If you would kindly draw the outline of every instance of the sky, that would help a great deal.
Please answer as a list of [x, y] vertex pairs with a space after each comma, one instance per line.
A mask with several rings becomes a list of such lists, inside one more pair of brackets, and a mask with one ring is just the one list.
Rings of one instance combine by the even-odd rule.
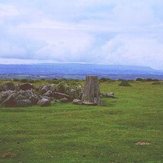
[[0, 0], [0, 64], [25, 64], [57, 62], [61, 63], [74, 62], [99, 64], [118, 65], [148, 66], [157, 69], [163, 69], [163, 0], [58, 0]]

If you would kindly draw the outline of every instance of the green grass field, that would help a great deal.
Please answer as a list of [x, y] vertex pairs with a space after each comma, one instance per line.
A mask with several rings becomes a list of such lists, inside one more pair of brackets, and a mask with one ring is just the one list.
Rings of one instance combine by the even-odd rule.
[[[71, 104], [56, 103], [49, 107], [42, 108], [37, 106], [25, 108], [0, 108], [0, 162], [5, 163], [45, 163], [67, 163], [71, 162], [78, 163], [129, 163], [163, 163], [163, 84], [154, 85], [150, 82], [131, 82], [132, 87], [119, 87], [118, 82], [106, 82], [101, 85], [101, 92], [108, 92], [113, 91], [116, 95], [117, 98], [113, 99], [102, 99], [105, 106], [79, 106]], [[148, 144], [141, 145], [137, 145], [136, 142], [145, 142]]]

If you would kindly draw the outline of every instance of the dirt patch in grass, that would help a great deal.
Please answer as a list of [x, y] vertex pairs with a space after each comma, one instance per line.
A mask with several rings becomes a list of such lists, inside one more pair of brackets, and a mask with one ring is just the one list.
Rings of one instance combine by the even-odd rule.
[[0, 152], [0, 158], [5, 158], [3, 159], [7, 158], [5, 159], [9, 158], [12, 158], [16, 157], [16, 154], [13, 152]]
[[141, 146], [147, 145], [150, 145], [151, 143], [144, 141], [140, 141], [134, 144]]

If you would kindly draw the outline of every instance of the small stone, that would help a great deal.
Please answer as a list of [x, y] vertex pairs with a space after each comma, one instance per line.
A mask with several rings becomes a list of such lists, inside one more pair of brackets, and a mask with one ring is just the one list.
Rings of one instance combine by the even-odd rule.
[[69, 102], [69, 99], [65, 97], [61, 99], [60, 98], [60, 102], [65, 102], [63, 103]]
[[106, 93], [101, 93], [102, 97], [111, 98], [115, 98], [114, 92], [110, 92]]
[[50, 100], [49, 100], [45, 98], [41, 98], [43, 99], [39, 100], [37, 104], [41, 106], [49, 106], [51, 104]]
[[31, 100], [27, 99], [22, 99], [24, 100], [17, 100], [16, 102], [16, 106], [23, 107], [31, 106], [32, 104]]
[[72, 103], [78, 105], [82, 105], [82, 101], [79, 99], [74, 99]]
[[55, 99], [60, 99], [65, 98], [70, 99], [70, 96], [64, 93], [56, 92], [55, 93], [54, 91], [53, 96]]
[[83, 101], [82, 104], [87, 105], [91, 105], [93, 106], [98, 105], [96, 103], [88, 101]]

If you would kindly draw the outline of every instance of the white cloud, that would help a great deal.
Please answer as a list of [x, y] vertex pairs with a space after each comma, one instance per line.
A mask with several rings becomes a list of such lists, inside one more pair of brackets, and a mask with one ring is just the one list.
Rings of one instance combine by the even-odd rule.
[[6, 42], [4, 41], [0, 41], [0, 57], [3, 58], [8, 58], [12, 57], [19, 58], [24, 58], [26, 54], [26, 50], [22, 47], [13, 43]]
[[[108, 42], [100, 48], [100, 50], [102, 54], [105, 59], [104, 63], [108, 64], [111, 62], [112, 64], [131, 65], [139, 65], [144, 66], [142, 65], [151, 66], [158, 69], [161, 68], [162, 68], [163, 56], [163, 51], [162, 46], [163, 48], [163, 43], [161, 43], [156, 39], [152, 37], [140, 36], [139, 37], [130, 35], [118, 35], [113, 39]], [[114, 57], [117, 56], [119, 57]]]
[[15, 16], [19, 15], [19, 13], [15, 6], [12, 5], [0, 4], [0, 16], [1, 18], [6, 17]]
[[114, 64], [127, 64], [151, 66], [157, 68], [163, 68], [161, 64], [163, 60], [163, 31], [162, 27], [163, 21], [163, 14], [161, 6], [163, 6], [163, 1], [159, 0], [138, 0], [134, 1], [126, 0], [92, 0], [88, 1], [84, 0], [73, 0], [69, 1], [63, 0], [57, 1], [49, 0], [48, 2], [44, 0], [36, 0], [32, 2], [25, 0], [8, 0], [4, 1], [2, 0], [0, 4], [0, 32], [1, 36], [0, 41], [0, 58], [12, 58], [13, 62], [15, 57], [17, 58], [17, 62], [22, 58], [30, 60], [33, 59], [48, 62], [48, 60], [64, 62], [86, 62]]
[[42, 59], [53, 59], [56, 61], [78, 61], [83, 54], [87, 53], [87, 51], [92, 45], [94, 41], [94, 37], [92, 35], [85, 31], [81, 30], [81, 27], [71, 24], [63, 23], [55, 21], [46, 20], [42, 20], [42, 21], [29, 24], [25, 24], [17, 27], [18, 31], [19, 31], [19, 35], [24, 35], [25, 38], [34, 40], [37, 42], [41, 42], [43, 45], [35, 51], [33, 51], [33, 58]]

